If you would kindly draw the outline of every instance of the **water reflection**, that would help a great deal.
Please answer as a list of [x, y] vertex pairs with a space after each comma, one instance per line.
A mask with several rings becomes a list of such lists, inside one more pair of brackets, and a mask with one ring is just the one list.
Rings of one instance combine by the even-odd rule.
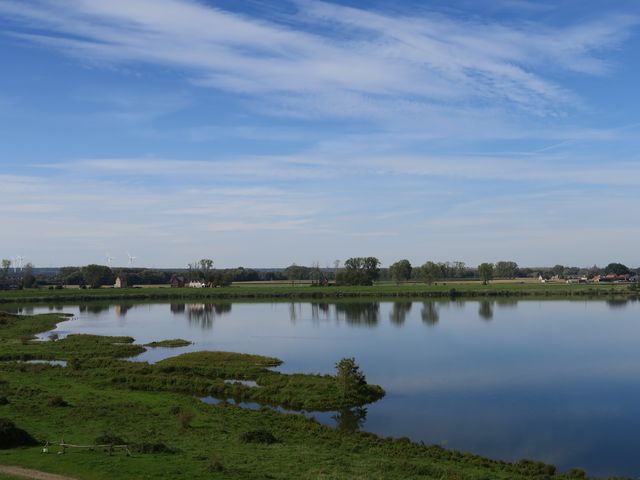
[[89, 314], [98, 315], [109, 310], [110, 306], [109, 304], [95, 304], [89, 303], [87, 304], [81, 304], [79, 307], [79, 312], [82, 313]]
[[328, 303], [312, 303], [311, 306], [311, 318], [314, 323], [319, 323], [321, 319], [328, 320], [331, 318], [331, 305]]
[[372, 302], [370, 303], [339, 303], [335, 305], [337, 318], [340, 318], [340, 314], [343, 314], [348, 325], [353, 326], [357, 326], [374, 327], [378, 325], [380, 316], [380, 304], [377, 302]]
[[392, 324], [396, 326], [402, 326], [405, 322], [407, 316], [411, 310], [413, 303], [410, 301], [404, 301], [400, 302], [395, 302], [392, 307], [389, 317]]
[[610, 299], [606, 300], [606, 303], [609, 307], [617, 309], [624, 308], [630, 303], [628, 299], [624, 299], [620, 298], [621, 299]]
[[350, 433], [361, 430], [366, 420], [367, 414], [367, 409], [364, 407], [356, 407], [349, 409], [343, 409], [337, 412], [332, 418], [336, 423], [336, 428], [341, 431]]
[[423, 307], [421, 310], [421, 316], [422, 322], [426, 325], [430, 327], [437, 325], [439, 318], [439, 313], [437, 308], [435, 302], [423, 302]]
[[134, 306], [131, 304], [118, 304], [120, 305], [115, 305], [115, 311], [116, 315], [122, 317], [126, 316], [127, 312]]
[[231, 312], [232, 307], [232, 303], [219, 303], [213, 304], [196, 303], [192, 304], [170, 304], [170, 310], [172, 314], [185, 315], [189, 324], [199, 326], [203, 329], [211, 329], [213, 325], [215, 318]]
[[481, 301], [479, 303], [478, 316], [484, 320], [489, 321], [493, 319], [493, 302], [487, 301]]

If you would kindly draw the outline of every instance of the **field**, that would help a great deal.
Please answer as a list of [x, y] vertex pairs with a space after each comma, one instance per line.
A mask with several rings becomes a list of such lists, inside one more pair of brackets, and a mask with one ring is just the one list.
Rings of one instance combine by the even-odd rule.
[[294, 285], [281, 283], [274, 285], [269, 282], [259, 285], [236, 284], [229, 287], [196, 289], [196, 288], [139, 287], [123, 289], [106, 288], [94, 289], [82, 289], [74, 288], [54, 290], [46, 289], [28, 289], [16, 291], [0, 291], [0, 303], [28, 303], [62, 301], [78, 302], [92, 300], [151, 300], [192, 299], [214, 300], [235, 299], [327, 299], [369, 297], [383, 298], [408, 297], [418, 298], [519, 296], [550, 297], [638, 295], [639, 291], [636, 284], [591, 284], [539, 283], [508, 281], [483, 285], [479, 282], [443, 282], [431, 285], [412, 283], [403, 284], [383, 283], [372, 286], [336, 286], [322, 287], [305, 284]]
[[[122, 359], [145, 349], [126, 337], [100, 337], [81, 335], [45, 342], [32, 341], [34, 334], [51, 328], [60, 319], [53, 315], [22, 317], [0, 313], [0, 348], [4, 361], [0, 363], [0, 420], [0, 426], [9, 422], [38, 440], [31, 446], [0, 449], [0, 465], [15, 465], [85, 479], [212, 479], [280, 479], [297, 478], [320, 479], [508, 479], [585, 478], [581, 470], [557, 475], [554, 467], [527, 459], [513, 464], [410, 442], [407, 438], [386, 439], [352, 430], [354, 407], [374, 400], [384, 393], [373, 385], [346, 397], [335, 377], [311, 375], [285, 375], [270, 370], [279, 359], [226, 352], [202, 352], [174, 357], [154, 365], [130, 362]], [[267, 404], [338, 410], [339, 428], [329, 428], [301, 415], [280, 413], [268, 408], [245, 410], [228, 401], [209, 406], [197, 398], [207, 393], [258, 400]], [[41, 453], [43, 441], [63, 442], [79, 445], [126, 444], [129, 452], [101, 447], [90, 449], [67, 449], [63, 455], [59, 446], [51, 446], [48, 453]], [[67, 367], [25, 363], [17, 360], [37, 358], [68, 361]], [[229, 378], [256, 379], [260, 389], [222, 382]]]

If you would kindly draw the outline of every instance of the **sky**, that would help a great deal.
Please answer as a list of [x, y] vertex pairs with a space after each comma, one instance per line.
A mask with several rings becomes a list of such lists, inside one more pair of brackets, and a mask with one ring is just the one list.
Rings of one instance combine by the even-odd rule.
[[325, 1], [83, 0], [0, 0], [0, 258], [24, 257], [38, 267], [105, 263], [108, 252], [116, 265], [126, 265], [129, 252], [136, 266], [181, 267], [200, 258], [212, 258], [216, 267], [272, 267], [319, 262], [322, 267], [353, 256], [377, 256], [385, 266], [404, 257], [417, 265], [429, 260], [477, 263], [512, 259], [522, 266], [606, 264], [613, 261], [639, 266], [640, 135], [640, 5], [637, 1], [541, 0]]

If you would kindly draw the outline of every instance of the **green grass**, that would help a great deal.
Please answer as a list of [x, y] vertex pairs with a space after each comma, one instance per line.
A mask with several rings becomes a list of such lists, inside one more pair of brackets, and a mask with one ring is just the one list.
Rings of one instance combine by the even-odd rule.
[[371, 286], [322, 287], [303, 285], [268, 285], [234, 286], [222, 288], [204, 289], [193, 289], [185, 288], [177, 289], [156, 287], [121, 289], [106, 288], [96, 289], [64, 289], [60, 290], [30, 289], [0, 292], [0, 303], [77, 302], [96, 300], [185, 300], [193, 299], [220, 300], [249, 299], [327, 299], [365, 297], [412, 297], [416, 298], [525, 296], [548, 297], [635, 295], [639, 293], [634, 285], [618, 284], [614, 285], [533, 283], [492, 283], [488, 285], [468, 281], [466, 282], [443, 282], [431, 285], [409, 283], [398, 285], [388, 283]]
[[[538, 462], [525, 461], [514, 464], [410, 442], [406, 439], [384, 439], [368, 433], [352, 433], [330, 428], [299, 415], [283, 414], [267, 409], [252, 411], [229, 404], [206, 405], [193, 395], [157, 387], [161, 378], [168, 385], [183, 383], [191, 388], [199, 382], [220, 382], [227, 377], [256, 379], [260, 390], [266, 387], [271, 376], [274, 397], [289, 389], [288, 395], [330, 397], [336, 393], [317, 391], [318, 384], [325, 391], [332, 377], [307, 375], [281, 375], [269, 369], [281, 362], [274, 358], [224, 352], [201, 352], [177, 356], [153, 366], [117, 359], [134, 344], [117, 337], [76, 336], [65, 345], [65, 340], [43, 342], [21, 341], [19, 335], [37, 333], [51, 327], [52, 316], [16, 317], [0, 313], [0, 352], [12, 351], [23, 356], [40, 355], [61, 359], [79, 359], [68, 367], [12, 362], [0, 362], [0, 395], [8, 400], [0, 409], [0, 418], [7, 418], [39, 440], [93, 445], [97, 438], [106, 435], [119, 437], [129, 444], [162, 444], [176, 453], [134, 453], [131, 457], [121, 453], [110, 454], [99, 449], [93, 451], [69, 449], [65, 455], [56, 455], [57, 447], [52, 447], [50, 454], [41, 454], [41, 447], [0, 450], [0, 464], [21, 466], [86, 479], [106, 480], [169, 479], [179, 478], [200, 479], [454, 479], [458, 480], [576, 478], [581, 475], [554, 475], [554, 468]], [[246, 443], [247, 438], [268, 438], [275, 438], [275, 443]], [[296, 378], [292, 385], [277, 384], [286, 377]], [[130, 385], [117, 381], [119, 376], [130, 379]], [[138, 388], [145, 378], [150, 389]]]

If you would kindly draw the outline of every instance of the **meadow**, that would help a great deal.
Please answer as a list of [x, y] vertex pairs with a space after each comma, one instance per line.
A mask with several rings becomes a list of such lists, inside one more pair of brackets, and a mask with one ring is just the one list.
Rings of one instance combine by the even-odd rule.
[[508, 296], [549, 298], [558, 297], [590, 297], [636, 295], [640, 292], [636, 284], [591, 284], [539, 283], [512, 281], [508, 282], [496, 282], [485, 285], [479, 282], [466, 281], [462, 282], [441, 282], [430, 285], [415, 283], [396, 284], [392, 283], [381, 283], [371, 286], [312, 286], [304, 283], [295, 285], [289, 283], [237, 284], [228, 287], [214, 288], [174, 288], [153, 286], [120, 289], [110, 288], [86, 289], [75, 288], [53, 289], [43, 288], [12, 291], [0, 291], [0, 303], [77, 302], [96, 300], [151, 300], [192, 299], [215, 300], [266, 299], [331, 299], [364, 297], [381, 298], [409, 297], [414, 298], [475, 298]]

